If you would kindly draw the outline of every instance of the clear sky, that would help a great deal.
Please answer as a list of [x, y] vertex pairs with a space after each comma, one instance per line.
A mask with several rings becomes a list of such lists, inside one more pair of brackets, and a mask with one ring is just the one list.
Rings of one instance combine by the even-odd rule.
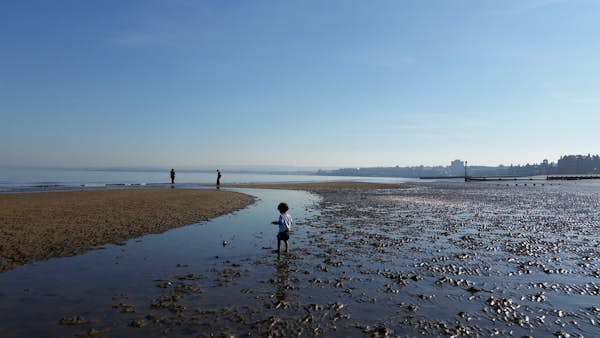
[[557, 159], [562, 154], [600, 153], [600, 0], [408, 1], [121, 1], [36, 1], [0, 1], [0, 165], [55, 166], [126, 166], [215, 167], [233, 165], [278, 165], [324, 167], [416, 165], [446, 165], [455, 158], [474, 164], [523, 164]]

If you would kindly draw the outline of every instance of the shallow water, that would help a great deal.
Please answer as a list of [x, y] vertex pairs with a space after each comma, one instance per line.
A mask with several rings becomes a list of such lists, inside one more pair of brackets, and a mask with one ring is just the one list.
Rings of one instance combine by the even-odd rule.
[[[17, 268], [0, 274], [0, 337], [52, 336], [62, 336], [85, 332], [92, 328], [109, 335], [136, 334], [144, 335], [148, 332], [130, 332], [128, 318], [112, 307], [119, 303], [137, 304], [147, 309], [149, 299], [160, 294], [163, 289], [157, 287], [157, 280], [176, 280], [175, 276], [191, 274], [204, 275], [209, 274], [211, 269], [220, 268], [223, 262], [242, 259], [253, 260], [263, 256], [275, 247], [276, 226], [269, 223], [278, 217], [276, 206], [281, 201], [287, 201], [291, 207], [290, 211], [299, 223], [296, 227], [301, 228], [302, 220], [308, 217], [310, 207], [317, 198], [303, 191], [238, 190], [258, 197], [258, 201], [246, 209], [205, 222], [174, 229], [158, 235], [150, 235], [128, 241], [122, 245], [108, 245], [81, 255], [38, 262]], [[58, 325], [61, 318], [79, 316], [90, 323], [75, 325]], [[232, 295], [214, 293], [215, 298], [224, 297], [231, 301], [235, 299]], [[143, 314], [139, 309], [132, 316]], [[225, 300], [214, 302], [222, 304]]]

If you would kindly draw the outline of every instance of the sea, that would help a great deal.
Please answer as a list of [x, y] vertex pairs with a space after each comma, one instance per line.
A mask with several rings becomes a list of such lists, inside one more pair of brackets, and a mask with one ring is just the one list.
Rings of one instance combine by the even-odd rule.
[[[0, 192], [47, 190], [67, 190], [71, 189], [134, 186], [157, 186], [170, 185], [170, 168], [165, 170], [149, 169], [92, 169], [70, 168], [28, 168], [0, 167]], [[389, 177], [367, 177], [323, 176], [307, 173], [292, 174], [281, 172], [249, 172], [221, 170], [222, 174], [221, 184], [268, 183], [320, 182], [327, 181], [353, 181], [387, 183], [395, 183], [419, 181], [413, 178]], [[198, 170], [181, 170], [176, 172], [176, 183], [178, 187], [194, 187], [216, 183], [216, 171]]]

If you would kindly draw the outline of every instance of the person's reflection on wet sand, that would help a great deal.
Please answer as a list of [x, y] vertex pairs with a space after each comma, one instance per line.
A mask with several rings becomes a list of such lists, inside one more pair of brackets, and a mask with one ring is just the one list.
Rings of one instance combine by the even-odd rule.
[[275, 262], [276, 266], [275, 283], [276, 289], [275, 296], [279, 304], [286, 301], [287, 294], [287, 290], [291, 289], [290, 283], [289, 272], [289, 262], [287, 257], [281, 258], [282, 257], [277, 257]]

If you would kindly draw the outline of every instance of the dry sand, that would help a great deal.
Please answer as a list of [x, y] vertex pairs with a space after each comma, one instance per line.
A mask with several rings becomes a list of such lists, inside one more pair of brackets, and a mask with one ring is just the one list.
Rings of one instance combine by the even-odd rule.
[[205, 220], [243, 208], [255, 200], [251, 197], [240, 193], [219, 191], [168, 189], [122, 189], [120, 190], [109, 190], [0, 194], [0, 272], [28, 262], [52, 257], [72, 255], [103, 244], [119, 242], [146, 234], [163, 232], [172, 228]]

